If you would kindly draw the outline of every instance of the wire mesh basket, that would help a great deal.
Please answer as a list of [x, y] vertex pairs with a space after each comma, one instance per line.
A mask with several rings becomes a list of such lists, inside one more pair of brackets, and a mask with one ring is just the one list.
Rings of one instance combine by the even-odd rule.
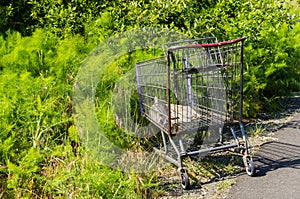
[[[218, 42], [216, 38], [211, 37], [201, 39], [180, 41], [162, 45], [165, 52], [165, 57], [140, 62], [136, 64], [136, 76], [138, 87], [139, 100], [141, 113], [161, 130], [163, 139], [162, 148], [154, 148], [157, 152], [168, 160], [177, 165], [180, 170], [183, 188], [188, 188], [189, 184], [187, 172], [182, 163], [182, 158], [191, 155], [204, 153], [236, 147], [242, 149], [243, 157], [247, 172], [250, 176], [254, 174], [254, 165], [248, 151], [248, 143], [242, 122], [243, 96], [243, 48], [245, 37], [223, 42]], [[219, 145], [212, 145], [208, 148], [191, 151], [187, 149], [189, 144], [184, 138], [188, 135], [196, 135], [193, 133], [202, 132], [211, 129], [218, 129], [212, 134], [217, 135], [218, 139], [212, 139]], [[234, 142], [224, 144], [223, 139], [223, 130], [225, 126], [230, 128]], [[176, 157], [171, 156], [168, 142], [175, 151]], [[237, 132], [241, 132], [242, 142], [237, 135]], [[173, 140], [176, 134], [176, 141]]]

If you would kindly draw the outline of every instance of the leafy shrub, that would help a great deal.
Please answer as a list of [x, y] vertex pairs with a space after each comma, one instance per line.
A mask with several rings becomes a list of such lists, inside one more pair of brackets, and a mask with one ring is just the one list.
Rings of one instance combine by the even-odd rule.
[[299, 50], [299, 44], [296, 42], [299, 40], [300, 26], [298, 22], [291, 31], [288, 27], [288, 25], [282, 25], [280, 29], [276, 30], [268, 30], [261, 32], [261, 37], [254, 43], [249, 43], [245, 50], [246, 68], [244, 93], [245, 91], [245, 112], [252, 116], [259, 112], [275, 112], [281, 110], [281, 108], [278, 99], [282, 96], [287, 96], [294, 92], [298, 92], [300, 89], [300, 84], [299, 61], [300, 57]]
[[[76, 74], [84, 59], [97, 44], [117, 33], [144, 26], [165, 27], [179, 31], [193, 38], [214, 35], [223, 40], [244, 36], [248, 37], [245, 48], [245, 63], [244, 112], [249, 116], [254, 116], [259, 112], [271, 112], [278, 111], [280, 107], [278, 101], [283, 96], [300, 90], [300, 72], [299, 68], [300, 58], [300, 23], [293, 23], [299, 19], [299, 1], [274, 1], [270, 0], [259, 2], [246, 0], [198, 1], [104, 1], [100, 4], [96, 1], [87, 2], [79, 0], [65, 1], [28, 1], [2, 2], [0, 22], [1, 27], [0, 48], [0, 188], [0, 197], [6, 198], [71, 197], [86, 198], [90, 197], [117, 198], [138, 198], [147, 197], [147, 188], [153, 185], [150, 177], [113, 170], [97, 162], [87, 151], [77, 134], [72, 115], [72, 87]], [[138, 51], [121, 57], [108, 67], [98, 86], [96, 106], [98, 119], [106, 133], [115, 143], [124, 148], [139, 146], [141, 140], [134, 139], [117, 127], [111, 105], [111, 97], [116, 84], [134, 65], [136, 61], [150, 58], [160, 54]], [[132, 99], [128, 99], [133, 111], [129, 114], [137, 121], [137, 100], [135, 95]]]
[[[18, 197], [28, 197], [32, 198], [43, 197], [64, 197], [71, 196], [83, 198], [90, 197], [117, 198], [126, 198], [141, 197], [149, 182], [144, 185], [137, 183], [136, 178], [142, 181], [147, 178], [141, 178], [133, 174], [129, 175], [120, 171], [112, 170], [108, 167], [101, 165], [87, 153], [83, 145], [78, 139], [76, 129], [73, 125], [72, 110], [72, 101], [71, 97], [74, 74], [80, 65], [82, 60], [86, 56], [87, 48], [83, 43], [82, 37], [58, 41], [56, 37], [41, 30], [37, 30], [31, 37], [23, 37], [19, 34], [14, 32], [9, 33], [6, 39], [1, 38], [1, 47], [0, 62], [2, 67], [0, 85], [0, 97], [1, 101], [0, 116], [0, 167], [1, 197], [7, 198]], [[37, 53], [39, 51], [45, 52], [41, 63]], [[29, 56], [20, 56], [20, 52], [25, 53]], [[136, 189], [141, 190], [138, 194], [134, 194]]]

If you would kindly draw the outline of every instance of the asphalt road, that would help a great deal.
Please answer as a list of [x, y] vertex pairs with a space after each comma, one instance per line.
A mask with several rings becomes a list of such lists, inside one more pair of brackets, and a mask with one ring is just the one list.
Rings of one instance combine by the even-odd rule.
[[250, 177], [245, 174], [238, 176], [235, 183], [226, 198], [237, 199], [300, 199], [300, 113], [298, 113], [283, 127], [274, 133], [274, 140], [263, 144], [260, 149], [253, 158], [256, 166], [256, 174], [254, 177]]

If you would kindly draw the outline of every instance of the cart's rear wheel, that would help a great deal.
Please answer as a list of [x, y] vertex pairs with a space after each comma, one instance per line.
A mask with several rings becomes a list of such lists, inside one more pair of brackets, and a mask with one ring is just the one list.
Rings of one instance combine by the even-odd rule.
[[255, 166], [253, 160], [249, 157], [247, 157], [246, 160], [247, 165], [245, 165], [246, 167], [246, 173], [250, 176], [254, 176], [255, 174]]
[[180, 176], [181, 176], [181, 184], [182, 188], [186, 190], [190, 188], [190, 183], [188, 175], [186, 171], [184, 172], [182, 172]]

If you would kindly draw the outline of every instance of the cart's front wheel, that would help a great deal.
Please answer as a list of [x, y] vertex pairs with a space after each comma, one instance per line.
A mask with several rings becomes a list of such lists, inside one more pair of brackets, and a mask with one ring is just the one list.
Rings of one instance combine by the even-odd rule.
[[182, 188], [186, 190], [190, 188], [190, 183], [189, 178], [187, 172], [182, 172], [181, 175], [181, 184]]
[[246, 160], [247, 163], [246, 168], [246, 173], [250, 176], [254, 176], [255, 174], [255, 166], [253, 160], [251, 158], [247, 157]]

